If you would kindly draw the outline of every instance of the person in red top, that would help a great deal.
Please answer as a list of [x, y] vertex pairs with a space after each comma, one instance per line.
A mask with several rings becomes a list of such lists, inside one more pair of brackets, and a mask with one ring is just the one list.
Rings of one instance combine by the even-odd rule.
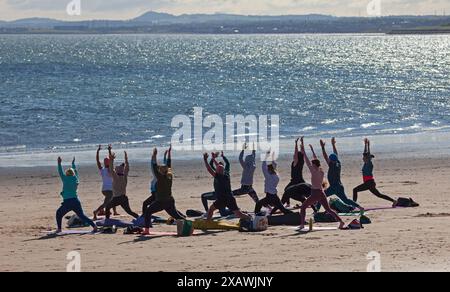
[[390, 197], [381, 193], [377, 188], [377, 185], [373, 173], [374, 166], [372, 161], [375, 156], [371, 154], [370, 147], [370, 140], [366, 138], [364, 141], [365, 143], [365, 147], [364, 151], [363, 156], [364, 165], [362, 169], [363, 179], [363, 184], [360, 185], [353, 190], [353, 201], [357, 203], [358, 197], [358, 193], [366, 191], [369, 191], [379, 198], [389, 201], [393, 203], [393, 207], [396, 207], [397, 201]]

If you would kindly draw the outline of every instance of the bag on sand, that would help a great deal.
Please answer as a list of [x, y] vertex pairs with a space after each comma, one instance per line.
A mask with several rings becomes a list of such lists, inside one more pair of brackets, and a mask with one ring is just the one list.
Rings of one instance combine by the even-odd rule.
[[180, 237], [188, 237], [193, 235], [194, 231], [194, 229], [193, 222], [188, 220], [178, 220], [176, 221], [177, 225], [177, 235]]
[[355, 208], [351, 206], [346, 204], [341, 200], [337, 198], [334, 198], [330, 199], [330, 206], [331, 208], [339, 213], [349, 213], [355, 210]]
[[240, 227], [239, 231], [242, 232], [258, 232], [265, 231], [268, 229], [269, 221], [268, 223], [268, 218], [265, 216], [256, 216], [251, 220], [247, 220], [241, 219], [240, 222]]
[[67, 228], [80, 228], [89, 226], [90, 225], [86, 223], [81, 220], [77, 215], [72, 215], [68, 220], [67, 224]]
[[330, 214], [326, 212], [320, 212], [322, 213], [318, 213], [314, 214], [314, 221], [317, 223], [334, 223], [338, 221]]
[[362, 229], [364, 228], [360, 221], [356, 219], [354, 220], [348, 225], [348, 229], [353, 230], [357, 230]]
[[364, 215], [363, 214], [360, 218], [360, 223], [364, 225], [372, 224], [372, 223], [371, 219]]
[[409, 208], [417, 207], [421, 206], [417, 203], [411, 198], [399, 198], [397, 201], [396, 207], [405, 207]]

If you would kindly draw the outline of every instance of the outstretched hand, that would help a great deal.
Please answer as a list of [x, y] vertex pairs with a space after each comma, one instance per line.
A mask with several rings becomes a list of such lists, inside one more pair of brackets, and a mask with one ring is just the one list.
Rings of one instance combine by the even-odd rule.
[[109, 156], [110, 160], [115, 160], [116, 158], [116, 154], [115, 153], [111, 153]]
[[320, 140], [320, 144], [322, 148], [325, 148], [326, 144], [324, 140]]
[[57, 160], [58, 164], [61, 164], [62, 162], [62, 158], [60, 157], [59, 156]]
[[207, 161], [209, 157], [209, 154], [208, 153], [204, 153], [203, 156], [204, 160]]
[[102, 150], [102, 145], [99, 145], [98, 147], [98, 151]]
[[75, 164], [76, 160], [75, 156], [74, 158], [73, 156], [72, 164]]
[[336, 145], [336, 139], [334, 136], [331, 140], [332, 145]]
[[157, 148], [154, 148], [153, 151], [153, 156], [157, 156], [158, 152]]

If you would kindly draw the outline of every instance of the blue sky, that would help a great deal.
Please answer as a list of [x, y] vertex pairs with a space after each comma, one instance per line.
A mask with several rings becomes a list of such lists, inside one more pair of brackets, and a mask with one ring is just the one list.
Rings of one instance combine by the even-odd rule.
[[[0, 0], [0, 20], [9, 20], [30, 17], [47, 17], [72, 20], [87, 19], [129, 19], [150, 10], [175, 14], [192, 13], [229, 13], [259, 15], [302, 14], [314, 13], [329, 14], [341, 16], [367, 16], [367, 5], [373, 0], [81, 0], [82, 10], [82, 16], [71, 17], [66, 14], [66, 6], [72, 0]], [[450, 14], [450, 0], [374, 0], [381, 1], [382, 15], [389, 15], [410, 14], [414, 15], [425, 14], [443, 14], [444, 10]]]

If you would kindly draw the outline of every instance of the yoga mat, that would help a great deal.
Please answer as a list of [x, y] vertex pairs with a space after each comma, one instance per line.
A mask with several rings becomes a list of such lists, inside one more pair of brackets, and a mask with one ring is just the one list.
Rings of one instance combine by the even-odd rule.
[[105, 220], [100, 220], [95, 222], [98, 227], [110, 227], [115, 226], [119, 228], [126, 228], [134, 225], [133, 223], [124, 221], [123, 220], [113, 219], [103, 219]]
[[41, 232], [48, 235], [59, 235], [57, 236], [64, 235], [80, 235], [93, 234], [91, 235], [100, 234], [98, 233], [93, 233], [91, 229], [91, 231], [81, 230], [66, 230], [59, 233], [56, 233], [56, 231], [47, 231]]
[[[316, 231], [336, 231], [340, 229], [337, 227], [318, 227], [314, 226], [312, 232]], [[305, 227], [301, 232], [311, 232], [309, 229], [309, 227]], [[288, 229], [299, 231], [298, 228], [299, 227], [291, 227]]]
[[236, 223], [236, 224], [228, 222], [222, 221], [210, 221], [198, 219], [200, 220], [194, 220], [193, 225], [194, 229], [201, 230], [239, 230], [239, 224]]
[[404, 207], [395, 207], [397, 208], [389, 207], [373, 207], [365, 209], [365, 212], [374, 211], [387, 210], [404, 209], [406, 208]]

